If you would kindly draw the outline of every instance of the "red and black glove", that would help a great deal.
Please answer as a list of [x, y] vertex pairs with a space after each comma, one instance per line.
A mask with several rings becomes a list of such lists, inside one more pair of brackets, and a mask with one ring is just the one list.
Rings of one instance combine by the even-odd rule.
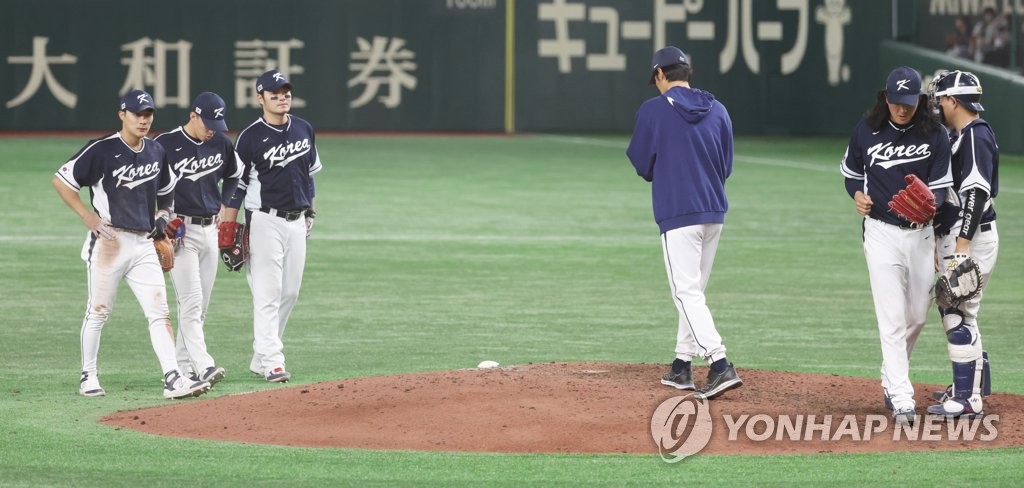
[[219, 223], [218, 234], [218, 248], [223, 250], [224, 249], [230, 248], [234, 245], [237, 233], [239, 232], [242, 226], [237, 222], [225, 222], [227, 221]]
[[908, 221], [919, 224], [925, 224], [931, 220], [936, 211], [934, 195], [927, 185], [915, 175], [911, 174], [904, 177], [907, 184], [906, 188], [895, 194], [888, 205], [891, 210]]
[[240, 271], [244, 264], [248, 258], [248, 233], [246, 227], [236, 222], [222, 222], [219, 227], [218, 240], [218, 246], [221, 252], [221, 259], [230, 271]]

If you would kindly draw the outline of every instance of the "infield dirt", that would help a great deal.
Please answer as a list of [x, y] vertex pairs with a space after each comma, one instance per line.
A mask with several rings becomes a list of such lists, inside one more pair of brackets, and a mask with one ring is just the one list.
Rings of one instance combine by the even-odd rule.
[[[116, 413], [100, 419], [103, 423], [159, 435], [288, 446], [516, 453], [658, 453], [650, 431], [651, 415], [664, 400], [689, 393], [660, 385], [659, 379], [666, 369], [664, 365], [605, 363], [536, 363], [491, 369], [471, 369], [349, 379], [213, 398], [176, 402], [166, 406]], [[940, 430], [938, 436], [893, 440], [894, 424], [867, 437], [868, 419], [889, 419], [878, 380], [818, 374], [747, 370], [737, 367], [745, 385], [711, 401], [712, 437], [702, 454], [778, 454], [950, 450], [1024, 446], [1024, 396], [995, 392], [985, 403], [988, 421], [971, 440], [946, 435], [945, 423], [919, 423]], [[783, 418], [809, 420], [814, 415], [819, 429], [806, 436], [780, 435], [757, 441], [770, 423]], [[923, 416], [932, 392], [945, 386], [915, 384], [918, 414]], [[736, 422], [743, 417], [763, 420], [749, 432]], [[695, 366], [694, 379], [700, 387], [708, 369]], [[840, 435], [844, 421], [856, 425], [857, 434]], [[824, 441], [818, 433], [823, 430], [830, 433]], [[832, 415], [827, 427], [822, 426], [826, 415]]]

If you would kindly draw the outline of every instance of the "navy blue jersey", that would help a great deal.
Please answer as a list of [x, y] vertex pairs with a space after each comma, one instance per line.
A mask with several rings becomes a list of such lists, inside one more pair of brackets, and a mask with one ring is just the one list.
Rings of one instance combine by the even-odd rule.
[[[311, 208], [313, 196], [313, 175], [323, 169], [315, 144], [315, 136], [311, 125], [303, 119], [288, 114], [288, 122], [282, 126], [272, 126], [261, 117], [240, 133], [236, 141], [237, 160], [244, 165], [244, 172], [236, 193], [236, 200], [239, 193], [244, 194], [246, 209], [269, 208], [292, 211]], [[232, 202], [233, 208], [238, 208], [238, 200]]]
[[68, 186], [77, 192], [84, 187], [89, 187], [92, 207], [102, 219], [108, 220], [114, 227], [147, 232], [153, 229], [157, 197], [170, 194], [174, 191], [175, 180], [168, 164], [164, 147], [152, 139], [146, 138], [141, 139], [142, 148], [137, 151], [132, 148], [121, 138], [119, 132], [91, 141], [56, 171], [56, 175]]
[[236, 163], [234, 147], [229, 138], [222, 132], [216, 132], [210, 140], [204, 142], [192, 138], [181, 126], [171, 131], [157, 136], [156, 140], [165, 147], [169, 163], [177, 179], [174, 195], [174, 212], [189, 216], [211, 216], [219, 213], [221, 202], [226, 204], [231, 195], [222, 195], [220, 184], [223, 179], [225, 189], [233, 189], [242, 175], [242, 166]]
[[866, 119], [862, 119], [855, 128], [839, 168], [845, 178], [863, 182], [863, 192], [871, 197], [873, 203], [869, 217], [894, 225], [903, 226], [907, 223], [890, 210], [888, 205], [894, 195], [907, 186], [905, 175], [915, 174], [934, 191], [953, 186], [950, 143], [946, 131], [939, 127], [930, 133], [924, 133], [913, 125], [901, 129], [889, 120], [877, 132]]
[[994, 200], [998, 193], [998, 162], [999, 152], [994, 133], [985, 119], [977, 118], [961, 130], [952, 147], [953, 154], [952, 165], [954, 184], [949, 196], [951, 201], [959, 211], [965, 193], [973, 189], [977, 189], [986, 193], [988, 198], [980, 223], [987, 223], [996, 219]]

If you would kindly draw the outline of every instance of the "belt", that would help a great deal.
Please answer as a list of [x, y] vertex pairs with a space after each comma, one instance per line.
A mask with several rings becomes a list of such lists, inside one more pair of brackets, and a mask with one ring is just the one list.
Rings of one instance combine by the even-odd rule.
[[899, 223], [899, 227], [903, 229], [908, 229], [917, 230], [922, 229], [931, 225], [931, 222], [925, 223], [904, 222], [900, 224]]
[[151, 231], [132, 229], [117, 227], [113, 227], [116, 231], [123, 232], [133, 234], [141, 236], [149, 236], [151, 233]]
[[266, 207], [262, 207], [258, 211], [274, 216], [279, 217], [287, 221], [294, 221], [304, 216], [305, 209], [287, 211], [289, 210], [280, 210]]
[[205, 226], [212, 225], [215, 220], [215, 216], [192, 216], [178, 215], [184, 222], [196, 225]]

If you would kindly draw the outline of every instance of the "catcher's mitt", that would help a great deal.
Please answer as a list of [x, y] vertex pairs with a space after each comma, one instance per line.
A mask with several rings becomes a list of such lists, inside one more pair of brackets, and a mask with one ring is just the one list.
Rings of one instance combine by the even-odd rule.
[[218, 239], [219, 246], [222, 260], [230, 271], [240, 271], [247, 260], [249, 255], [248, 246], [248, 230], [247, 226], [234, 222], [225, 222], [220, 225]]
[[163, 238], [165, 239], [153, 240], [153, 245], [155, 249], [158, 260], [163, 271], [166, 272], [170, 271], [173, 267], [175, 258], [173, 245], [170, 239]]
[[935, 285], [936, 304], [944, 308], [954, 308], [967, 301], [977, 296], [980, 292], [982, 285], [981, 271], [976, 262], [966, 255], [955, 255], [946, 257], [951, 260], [949, 269], [939, 277]]
[[908, 221], [919, 224], [923, 224], [929, 222], [935, 214], [936, 209], [934, 195], [927, 185], [915, 175], [911, 174], [905, 176], [906, 188], [895, 194], [888, 205], [890, 209]]

